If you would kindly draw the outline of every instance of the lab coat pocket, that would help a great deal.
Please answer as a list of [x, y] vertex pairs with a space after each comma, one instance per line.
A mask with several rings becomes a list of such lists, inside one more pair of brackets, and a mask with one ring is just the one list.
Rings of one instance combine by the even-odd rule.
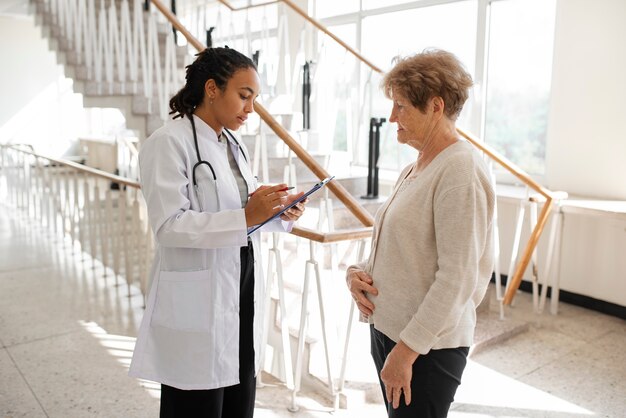
[[219, 211], [217, 184], [212, 178], [208, 178], [204, 176], [199, 176], [200, 178], [198, 184], [195, 188], [198, 207], [199, 211], [214, 213]]
[[160, 273], [154, 309], [150, 324], [182, 331], [192, 331], [201, 332], [210, 330], [213, 314], [212, 297], [213, 291], [210, 278], [211, 274], [209, 270], [183, 272], [177, 271], [161, 271]]

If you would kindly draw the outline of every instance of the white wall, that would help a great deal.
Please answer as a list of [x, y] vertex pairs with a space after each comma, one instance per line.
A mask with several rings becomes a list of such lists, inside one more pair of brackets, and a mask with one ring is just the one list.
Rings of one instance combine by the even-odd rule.
[[85, 131], [85, 116], [82, 106], [82, 96], [72, 92], [72, 82], [64, 77], [62, 67], [57, 64], [55, 53], [49, 50], [47, 41], [42, 37], [40, 28], [35, 26], [33, 18], [28, 16], [0, 16], [0, 50], [2, 54], [2, 64], [0, 68], [0, 91], [2, 95], [0, 102], [0, 143], [31, 143], [38, 152], [59, 156], [74, 152], [73, 148], [80, 133]]
[[[563, 219], [563, 228], [561, 238], [561, 257], [550, 279], [551, 283], [558, 277], [561, 289], [578, 294], [624, 306], [626, 306], [626, 216], [608, 215], [600, 216], [591, 213], [581, 214], [565, 213]], [[501, 197], [498, 201], [498, 221], [500, 236], [500, 258], [501, 274], [508, 274], [516, 222], [517, 201]], [[538, 263], [540, 276], [544, 271], [548, 240], [552, 222], [551, 217], [545, 227], [538, 245]], [[529, 217], [527, 208], [519, 252], [520, 258], [530, 235]], [[524, 274], [524, 281], [530, 281], [532, 270], [530, 264]]]
[[546, 175], [549, 187], [555, 190], [564, 190], [574, 194], [610, 199], [626, 199], [626, 0], [558, 0], [557, 4], [553, 72], [547, 146]]
[[54, 53], [48, 50], [47, 43], [41, 36], [40, 31], [35, 28], [31, 18], [0, 17], [0, 50], [3, 56], [3, 63], [0, 67], [0, 90], [5, 98], [0, 103], [0, 126], [8, 121], [20, 110], [41, 93], [47, 86], [56, 81], [61, 72], [61, 68], [56, 62]]

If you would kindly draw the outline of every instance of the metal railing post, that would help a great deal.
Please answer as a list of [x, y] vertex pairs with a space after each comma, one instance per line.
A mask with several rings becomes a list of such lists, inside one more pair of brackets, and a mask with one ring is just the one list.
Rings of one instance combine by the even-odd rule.
[[[176, 15], [176, 0], [171, 0], [171, 10], [174, 15]], [[174, 43], [175, 44], [177, 44], [177, 31], [175, 27], [173, 25], [172, 27]]]
[[302, 96], [302, 102], [303, 124], [303, 129], [306, 130], [310, 129], [310, 116], [311, 110], [310, 106], [311, 88], [311, 84], [310, 67], [313, 63], [313, 61], [307, 61], [303, 66], [303, 73]]
[[379, 184], [378, 177], [379, 173], [378, 164], [378, 160], [380, 156], [380, 128], [386, 120], [385, 118], [370, 118], [369, 141], [368, 164], [367, 195], [361, 197], [365, 199], [378, 199], [378, 190]]
[[212, 33], [215, 28], [216, 27], [211, 27], [207, 30], [206, 31], [206, 47], [208, 48], [212, 48], [213, 44], [212, 39]]

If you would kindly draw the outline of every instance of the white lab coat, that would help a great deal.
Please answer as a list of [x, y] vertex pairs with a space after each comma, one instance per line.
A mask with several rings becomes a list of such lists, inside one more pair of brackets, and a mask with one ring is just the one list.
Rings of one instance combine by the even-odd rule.
[[[217, 177], [220, 208], [218, 212], [215, 183], [209, 168], [204, 164], [195, 169], [198, 189], [197, 196], [192, 185], [192, 169], [197, 160], [190, 120], [185, 118], [170, 122], [150, 136], [141, 147], [139, 158], [142, 189], [147, 205], [149, 222], [155, 236], [156, 250], [151, 273], [151, 285], [130, 368], [129, 375], [158, 382], [181, 389], [211, 389], [239, 384], [239, 363], [240, 247], [247, 245], [247, 226], [236, 182], [228, 161], [225, 147], [219, 143], [215, 131], [194, 115], [201, 157], [212, 165]], [[254, 334], [255, 372], [259, 372], [264, 311], [264, 283], [261, 266], [259, 233], [253, 233], [252, 238], [255, 259], [254, 270]], [[250, 161], [243, 144], [241, 149], [229, 136], [228, 143], [251, 193], [258, 187], [242, 154]], [[293, 223], [279, 220], [267, 224], [264, 230], [289, 231]]]

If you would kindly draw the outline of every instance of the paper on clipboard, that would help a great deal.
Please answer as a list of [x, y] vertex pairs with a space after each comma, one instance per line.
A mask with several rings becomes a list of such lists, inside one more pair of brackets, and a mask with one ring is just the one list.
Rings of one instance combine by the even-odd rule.
[[281, 215], [286, 211], [300, 202], [304, 200], [309, 196], [319, 190], [323, 187], [329, 182], [334, 179], [335, 176], [331, 176], [317, 183], [301, 197], [295, 200], [286, 206], [277, 213], [263, 222], [257, 225], [248, 228], [247, 236], [251, 234], [260, 228], [267, 223], [277, 218]]

